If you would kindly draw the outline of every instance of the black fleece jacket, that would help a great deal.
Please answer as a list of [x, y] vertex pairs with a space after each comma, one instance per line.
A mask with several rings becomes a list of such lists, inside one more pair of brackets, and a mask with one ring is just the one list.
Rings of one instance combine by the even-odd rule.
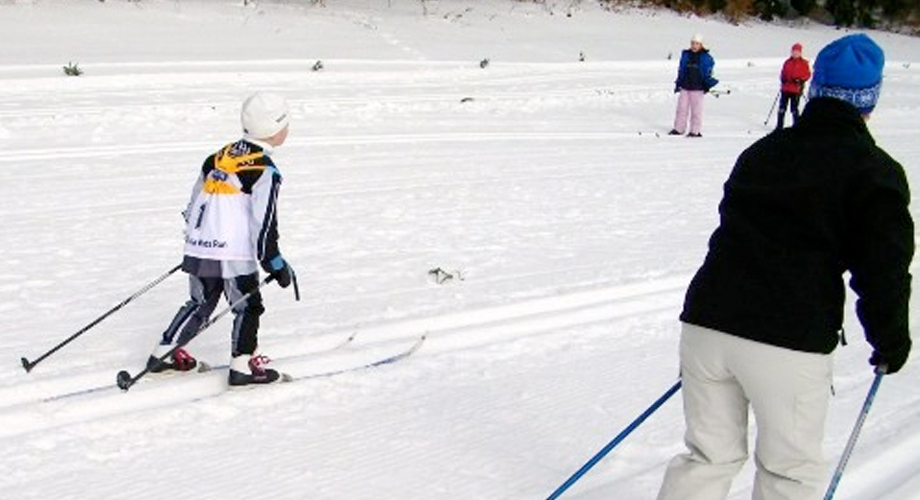
[[908, 208], [910, 193], [902, 167], [876, 145], [857, 109], [845, 102], [828, 98], [811, 99], [796, 126], [767, 135], [742, 153], [724, 186], [724, 196], [720, 206], [720, 224], [711, 237], [708, 255], [689, 286], [680, 320], [763, 343], [806, 352], [831, 353], [840, 339], [845, 295], [843, 273], [850, 271], [850, 286], [858, 296], [856, 308], [868, 342], [880, 353], [910, 350], [908, 311], [911, 277], [908, 270], [914, 251], [914, 228]]

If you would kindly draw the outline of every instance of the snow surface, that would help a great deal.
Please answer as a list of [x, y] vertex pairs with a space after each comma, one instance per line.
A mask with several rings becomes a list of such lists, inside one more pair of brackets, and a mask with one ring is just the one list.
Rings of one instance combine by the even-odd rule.
[[[262, 498], [328, 500], [427, 499], [543, 499], [677, 381], [678, 313], [685, 285], [705, 254], [724, 180], [739, 152], [770, 129], [763, 123], [778, 90], [778, 68], [792, 43], [802, 41], [808, 57], [844, 32], [814, 25], [731, 24], [662, 12], [605, 10], [588, 2], [337, 0], [300, 2], [4, 0], [0, 2], [0, 216], [3, 220], [0, 281], [0, 353], [0, 498], [18, 499]], [[184, 278], [174, 275], [25, 374], [18, 358], [34, 359], [176, 264], [181, 254], [181, 211], [202, 158], [238, 135], [238, 103], [255, 88], [281, 92], [294, 106], [291, 139], [275, 156], [286, 178], [281, 203], [282, 248], [299, 275], [304, 300], [295, 303], [289, 289], [267, 288], [261, 348], [295, 376], [361, 365], [404, 350], [427, 334], [419, 351], [396, 364], [254, 390], [225, 392], [225, 371], [140, 382], [126, 394], [112, 387], [117, 370], [136, 372], [186, 294]], [[851, 500], [920, 499], [920, 365], [916, 362], [885, 378], [835, 498]], [[668, 459], [683, 448], [679, 396], [668, 402], [563, 496], [574, 500], [653, 499]], [[912, 184], [920, 187], [920, 81], [920, 39], [872, 32], [888, 55], [882, 100], [869, 125], [881, 146], [903, 163]], [[674, 110], [675, 58], [694, 32], [705, 34], [725, 96], [707, 98], [703, 140], [667, 137]], [[826, 448], [830, 473], [846, 442], [873, 377], [860, 327], [848, 311], [849, 347], [839, 349]], [[193, 342], [194, 354], [217, 365], [227, 363], [229, 321], [225, 318]], [[731, 499], [750, 498], [750, 463], [735, 482]], [[437, 285], [427, 272], [438, 267], [455, 277]], [[76, 62], [85, 75], [65, 78], [61, 67]], [[101, 385], [103, 391], [60, 397]]]

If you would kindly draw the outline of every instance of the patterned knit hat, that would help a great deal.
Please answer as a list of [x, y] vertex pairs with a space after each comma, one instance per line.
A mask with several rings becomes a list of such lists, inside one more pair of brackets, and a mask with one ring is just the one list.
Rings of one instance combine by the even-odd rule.
[[882, 72], [884, 65], [884, 54], [881, 48], [867, 36], [863, 34], [855, 34], [843, 37], [827, 45], [818, 54], [814, 64], [814, 72], [809, 92], [809, 99], [820, 97], [831, 97], [851, 103], [864, 115], [872, 112], [879, 98], [882, 80]]

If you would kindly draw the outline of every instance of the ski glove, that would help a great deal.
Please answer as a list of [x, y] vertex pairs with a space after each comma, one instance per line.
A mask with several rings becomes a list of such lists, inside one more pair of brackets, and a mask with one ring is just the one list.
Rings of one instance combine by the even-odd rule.
[[911, 345], [909, 341], [893, 348], [889, 348], [882, 352], [876, 349], [871, 356], [869, 361], [871, 365], [876, 366], [886, 365], [886, 374], [893, 374], [900, 370], [906, 362], [910, 351]]
[[266, 267], [269, 273], [279, 285], [282, 288], [286, 288], [291, 285], [293, 271], [284, 259], [279, 255], [270, 261]]

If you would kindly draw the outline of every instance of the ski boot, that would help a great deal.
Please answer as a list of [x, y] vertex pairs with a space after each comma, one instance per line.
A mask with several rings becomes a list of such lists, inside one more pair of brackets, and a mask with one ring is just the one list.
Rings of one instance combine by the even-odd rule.
[[189, 352], [182, 348], [177, 349], [166, 359], [161, 361], [159, 358], [171, 349], [171, 345], [158, 345], [153, 354], [150, 355], [147, 362], [148, 371], [152, 373], [162, 373], [170, 370], [184, 372], [193, 370], [200, 365], [198, 362]]
[[276, 370], [265, 367], [271, 361], [267, 356], [260, 354], [252, 354], [254, 355], [241, 354], [232, 358], [229, 371], [228, 382], [231, 387], [239, 387], [257, 384], [269, 384], [284, 381], [283, 375]]

